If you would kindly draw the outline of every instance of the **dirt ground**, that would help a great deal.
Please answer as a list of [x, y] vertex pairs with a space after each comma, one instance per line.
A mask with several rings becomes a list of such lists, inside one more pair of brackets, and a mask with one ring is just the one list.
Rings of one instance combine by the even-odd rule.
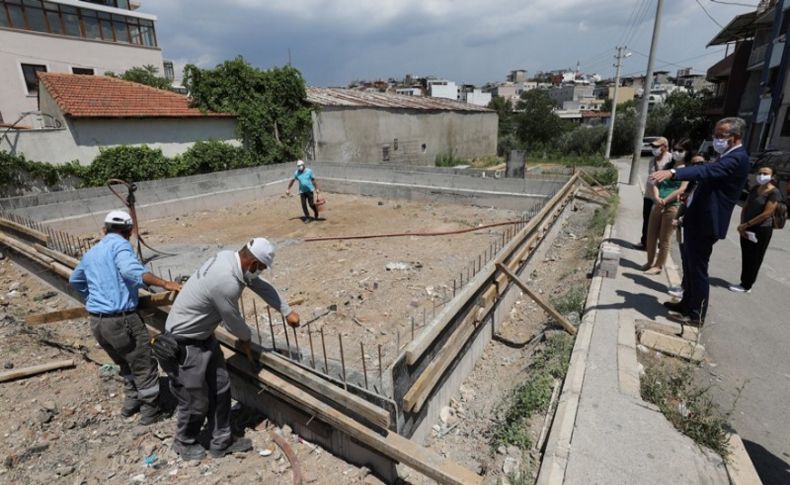
[[119, 414], [123, 389], [118, 371], [83, 359], [77, 350], [83, 348], [97, 363], [112, 363], [95, 342], [85, 319], [35, 326], [24, 324], [25, 315], [73, 307], [74, 303], [7, 259], [0, 262], [0, 363], [8, 370], [73, 358], [77, 367], [0, 384], [0, 461], [0, 483], [23, 484], [58, 483], [78, 484], [191, 482], [196, 483], [291, 483], [291, 469], [288, 461], [269, 436], [270, 432], [282, 432], [296, 453], [307, 483], [381, 483], [365, 470], [354, 467], [292, 434], [289, 429], [278, 429], [248, 409], [235, 405], [233, 419], [234, 433], [252, 438], [254, 450], [246, 454], [186, 463], [180, 460], [171, 450], [175, 421], [174, 417], [149, 427], [136, 425], [137, 418], [124, 418]]
[[[513, 211], [449, 204], [437, 204], [328, 193], [322, 220], [305, 223], [301, 220], [301, 208], [297, 197], [276, 196], [227, 208], [141, 222], [147, 242], [155, 248], [179, 253], [178, 257], [153, 260], [154, 271], [162, 275], [189, 274], [220, 247], [236, 249], [255, 236], [268, 237], [278, 245], [274, 269], [261, 275], [273, 283], [289, 301], [304, 299], [296, 308], [305, 323], [332, 307], [338, 308], [310, 325], [318, 349], [318, 333], [323, 327], [329, 361], [340, 362], [338, 334], [342, 334], [346, 366], [362, 372], [360, 341], [365, 347], [366, 365], [372, 374], [378, 375], [378, 344], [382, 347], [382, 366], [387, 367], [394, 359], [398, 342], [403, 346], [411, 340], [411, 317], [415, 318], [415, 336], [440, 306], [452, 297], [453, 281], [496, 240], [501, 241], [503, 226], [463, 234], [435, 237], [404, 237], [322, 242], [305, 242], [305, 238], [370, 234], [454, 231], [518, 218]], [[252, 300], [256, 299], [261, 333], [270, 332], [262, 301], [247, 290], [243, 298], [249, 325], [255, 329]], [[307, 328], [300, 328], [297, 335], [303, 354], [308, 352]], [[283, 329], [280, 316], [274, 313], [274, 333], [282, 338]], [[323, 355], [316, 355], [316, 361], [323, 361]]]
[[[190, 464], [180, 461], [171, 450], [174, 418], [152, 427], [143, 427], [119, 415], [122, 386], [118, 373], [83, 359], [73, 349], [84, 349], [99, 363], [111, 362], [95, 343], [85, 320], [29, 327], [22, 321], [25, 315], [76, 306], [31, 275], [5, 259], [0, 264], [0, 363], [17, 368], [73, 357], [78, 367], [0, 385], [1, 483], [155, 483], [169, 481], [207, 483], [291, 483], [289, 463], [269, 437], [271, 431], [283, 433], [296, 452], [308, 483], [380, 483], [364, 469], [352, 466], [292, 434], [289, 429], [279, 430], [245, 408], [234, 408], [234, 432], [250, 437], [256, 448], [248, 454]], [[403, 346], [408, 340], [411, 315], [432, 307], [431, 294], [444, 298], [440, 288], [502, 233], [500, 228], [461, 235], [426, 238], [415, 237], [338, 242], [305, 243], [306, 236], [458, 229], [514, 218], [513, 212], [470, 207], [385, 201], [372, 198], [331, 195], [325, 221], [303, 224], [296, 199], [275, 198], [228, 209], [187, 215], [176, 218], [142, 221], [150, 244], [157, 248], [198, 247], [191, 260], [162, 258], [153, 262], [158, 273], [174, 272], [187, 261], [196, 266], [219, 246], [238, 247], [251, 235], [266, 235], [281, 244], [271, 279], [290, 299], [306, 298], [297, 308], [305, 317], [334, 303], [339, 309], [314, 323], [371, 347], [382, 342], [389, 357], [395, 353], [394, 337], [400, 332]], [[488, 440], [494, 421], [511, 393], [527, 376], [535, 345], [522, 345], [546, 329], [549, 322], [542, 310], [525, 297], [519, 300], [499, 332], [503, 342], [492, 340], [473, 372], [435, 427], [427, 447], [486, 476], [486, 483], [496, 483], [513, 463], [532, 476], [536, 475], [538, 455], [535, 450], [493, 449]], [[572, 213], [540, 261], [535, 261], [529, 282], [550, 298], [575, 285], [585, 285], [592, 262], [585, 259], [586, 227], [594, 208], [577, 203], [579, 210]], [[416, 472], [400, 466], [405, 480], [416, 484], [431, 483]], [[535, 443], [545, 417], [536, 415], [530, 423]], [[386, 270], [387, 263], [404, 262], [407, 269]]]
[[[524, 295], [513, 308], [509, 319], [503, 323], [499, 333], [501, 340], [491, 340], [473, 371], [445, 411], [445, 419], [436, 423], [428, 445], [435, 451], [484, 475], [486, 483], [506, 483], [507, 475], [502, 469], [519, 470], [525, 475], [525, 483], [532, 483], [538, 474], [540, 455], [535, 449], [525, 450], [512, 446], [493, 449], [489, 441], [496, 417], [501, 414], [514, 388], [524, 382], [530, 375], [529, 366], [540, 343], [524, 345], [543, 331], [559, 332], [540, 307]], [[529, 284], [550, 300], [563, 294], [573, 286], [589, 286], [588, 274], [592, 269], [593, 261], [585, 258], [587, 242], [587, 227], [595, 206], [576, 201], [578, 210], [570, 213], [555, 241], [544, 241], [550, 244], [543, 259], [533, 260]], [[530, 419], [530, 435], [532, 443], [537, 443], [546, 416], [542, 414]], [[419, 482], [419, 477], [408, 474], [408, 478]], [[579, 315], [570, 315], [571, 320]]]

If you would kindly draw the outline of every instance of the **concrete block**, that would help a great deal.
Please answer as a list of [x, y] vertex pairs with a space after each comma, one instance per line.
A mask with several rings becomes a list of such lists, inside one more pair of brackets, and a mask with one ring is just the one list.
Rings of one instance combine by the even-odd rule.
[[695, 343], [679, 337], [667, 335], [651, 330], [642, 330], [640, 333], [640, 342], [644, 345], [660, 352], [698, 362], [702, 360], [704, 356], [705, 350], [704, 346]]
[[607, 278], [616, 278], [617, 272], [619, 265], [619, 259], [602, 259], [598, 265], [596, 269], [596, 276]]
[[602, 260], [619, 260], [621, 255], [621, 251], [620, 247], [612, 243], [608, 242], [604, 242], [601, 246]]
[[699, 338], [699, 328], [689, 325], [682, 325], [679, 323], [671, 321], [663, 317], [656, 317], [656, 320], [636, 319], [636, 327], [637, 331], [646, 330], [652, 330], [666, 335], [677, 336], [692, 342], [698, 342]]
[[730, 437], [729, 442], [729, 448], [731, 452], [730, 459], [726, 464], [727, 471], [732, 485], [758, 485], [762, 483], [746, 450], [741, 439], [738, 434], [733, 433]]

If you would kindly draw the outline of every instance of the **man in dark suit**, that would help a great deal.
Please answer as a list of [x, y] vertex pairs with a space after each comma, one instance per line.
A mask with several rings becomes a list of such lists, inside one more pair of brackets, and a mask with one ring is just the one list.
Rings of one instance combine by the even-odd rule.
[[718, 240], [726, 237], [731, 215], [746, 181], [750, 168], [749, 156], [740, 143], [747, 123], [742, 119], [733, 117], [720, 120], [715, 127], [713, 145], [721, 157], [714, 163], [657, 171], [650, 178], [655, 184], [667, 179], [687, 181], [697, 181], [697, 186], [687, 202], [687, 210], [683, 221], [684, 253], [688, 265], [687, 283], [683, 297], [679, 303], [665, 302], [664, 306], [681, 317], [686, 322], [701, 325], [704, 321], [709, 298], [708, 266], [713, 246]]

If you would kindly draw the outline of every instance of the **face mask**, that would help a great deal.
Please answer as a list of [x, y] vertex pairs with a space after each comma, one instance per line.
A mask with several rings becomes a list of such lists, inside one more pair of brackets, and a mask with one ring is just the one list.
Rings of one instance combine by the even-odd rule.
[[260, 275], [262, 271], [260, 268], [259, 268], [254, 271], [249, 271], [249, 270], [244, 273], [244, 278], [248, 283], [252, 281]]
[[714, 138], [713, 141], [713, 148], [718, 154], [722, 154], [727, 151], [729, 147], [729, 143], [727, 138], [722, 139]]
[[771, 176], [766, 174], [758, 174], [756, 178], [757, 183], [760, 185], [764, 185], [770, 182], [771, 180]]
[[685, 157], [685, 151], [679, 151], [675, 150], [677, 151], [673, 151], [673, 160], [677, 162], [683, 160]]
[[653, 156], [656, 157], [660, 156], [662, 152], [661, 153], [661, 148], [653, 148], [652, 151]]

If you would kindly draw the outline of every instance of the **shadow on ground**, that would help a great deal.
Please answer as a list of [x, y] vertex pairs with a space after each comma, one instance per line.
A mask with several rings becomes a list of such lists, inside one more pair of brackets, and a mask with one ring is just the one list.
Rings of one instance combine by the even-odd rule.
[[[743, 440], [744, 445], [751, 459], [760, 478], [765, 485], [785, 485], [790, 483], [790, 466], [784, 459], [773, 454], [762, 446], [756, 443], [747, 440]], [[790, 456], [785, 457], [790, 459]]]

